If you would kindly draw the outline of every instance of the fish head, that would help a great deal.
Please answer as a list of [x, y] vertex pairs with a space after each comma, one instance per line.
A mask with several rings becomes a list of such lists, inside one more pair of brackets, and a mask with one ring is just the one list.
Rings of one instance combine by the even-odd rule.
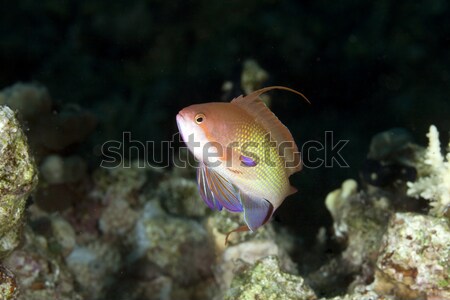
[[208, 153], [219, 152], [219, 149], [214, 149], [222, 146], [221, 141], [221, 135], [224, 131], [224, 125], [226, 122], [226, 115], [230, 107], [229, 103], [207, 103], [192, 105], [183, 109], [177, 114], [176, 118], [179, 131], [183, 140], [190, 150], [199, 161], [204, 161], [205, 150], [207, 145]]

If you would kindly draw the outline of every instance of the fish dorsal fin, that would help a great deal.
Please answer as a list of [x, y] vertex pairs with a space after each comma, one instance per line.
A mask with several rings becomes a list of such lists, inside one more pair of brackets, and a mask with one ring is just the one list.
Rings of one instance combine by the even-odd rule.
[[280, 153], [284, 158], [287, 165], [288, 174], [290, 175], [301, 170], [302, 166], [300, 154], [293, 138], [290, 132], [286, 126], [282, 124], [280, 120], [275, 115], [264, 103], [259, 96], [271, 90], [278, 89], [290, 91], [299, 95], [309, 102], [304, 95], [292, 89], [281, 86], [271, 86], [253, 92], [246, 96], [242, 95], [232, 100], [231, 103], [239, 106], [247, 112], [269, 132], [271, 133], [271, 139], [274, 140], [279, 148]]

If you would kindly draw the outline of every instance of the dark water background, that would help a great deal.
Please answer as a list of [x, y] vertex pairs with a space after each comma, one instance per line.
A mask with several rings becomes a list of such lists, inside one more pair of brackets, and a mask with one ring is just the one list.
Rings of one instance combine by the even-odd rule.
[[431, 123], [440, 129], [442, 142], [447, 142], [450, 125], [450, 21], [449, 3], [443, 0], [401, 1], [305, 1], [285, 0], [212, 1], [208, 0], [182, 1], [136, 0], [124, 1], [23, 0], [19, 1], [2, 1], [0, 13], [0, 87], [5, 87], [19, 81], [36, 81], [46, 86], [57, 104], [74, 102], [96, 114], [100, 123], [94, 135], [78, 150], [95, 169], [101, 159], [93, 150], [108, 139], [120, 139], [123, 131], [130, 131], [134, 139], [144, 141], [160, 141], [169, 139], [176, 131], [175, 114], [188, 104], [220, 100], [222, 83], [228, 79], [238, 84], [243, 62], [249, 58], [255, 59], [271, 75], [267, 85], [284, 85], [303, 91], [314, 105], [308, 106], [294, 96], [280, 92], [274, 93], [272, 109], [291, 130], [299, 145], [309, 140], [323, 140], [325, 130], [333, 131], [336, 139], [348, 139], [349, 143], [342, 153], [351, 168], [322, 168], [306, 170], [294, 176], [293, 181], [300, 191], [287, 200], [277, 213], [276, 221], [289, 226], [299, 233], [314, 233], [320, 225], [330, 225], [330, 219], [323, 205], [325, 195], [348, 177], [357, 178], [360, 167], [366, 156], [371, 136], [394, 126], [409, 129], [419, 143], [426, 143], [425, 133]]

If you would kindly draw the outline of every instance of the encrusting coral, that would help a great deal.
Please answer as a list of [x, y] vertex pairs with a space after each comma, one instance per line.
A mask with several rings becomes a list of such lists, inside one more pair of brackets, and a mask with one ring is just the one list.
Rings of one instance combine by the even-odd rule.
[[427, 136], [429, 139], [429, 145], [425, 152], [424, 156], [421, 161], [418, 162], [416, 166], [418, 173], [418, 179], [414, 182], [408, 182], [408, 189], [407, 194], [410, 196], [421, 197], [430, 201], [431, 211], [430, 209], [430, 214], [434, 216], [441, 217], [448, 214], [450, 206], [450, 142], [449, 145], [449, 151], [447, 154], [445, 159], [441, 152], [441, 148], [439, 138], [439, 134], [435, 126], [431, 125]]

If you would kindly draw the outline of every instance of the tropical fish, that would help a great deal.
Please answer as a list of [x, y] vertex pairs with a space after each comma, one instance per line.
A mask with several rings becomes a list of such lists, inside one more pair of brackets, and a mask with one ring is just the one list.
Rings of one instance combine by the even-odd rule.
[[197, 177], [199, 192], [204, 201], [211, 209], [220, 210], [224, 208], [232, 212], [243, 212], [246, 225], [229, 232], [226, 237], [225, 244], [230, 233], [240, 231], [254, 231], [269, 221], [275, 210], [279, 207], [286, 197], [298, 191], [289, 183], [289, 176], [301, 170], [302, 166], [300, 153], [290, 132], [260, 99], [260, 95], [274, 89], [286, 90], [298, 94], [308, 101], [304, 95], [290, 88], [279, 86], [272, 86], [255, 91], [246, 96], [242, 95], [234, 99], [230, 103], [216, 102], [192, 105], [181, 110], [176, 117], [178, 127], [182, 138], [199, 163]]

